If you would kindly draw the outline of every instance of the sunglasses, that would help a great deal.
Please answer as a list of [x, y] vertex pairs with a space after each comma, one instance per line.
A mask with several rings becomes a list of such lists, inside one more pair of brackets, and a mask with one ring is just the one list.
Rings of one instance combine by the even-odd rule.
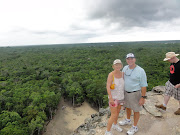
[[131, 76], [132, 73], [135, 68], [134, 67], [128, 75], [127, 72], [129, 69], [129, 65], [128, 68], [127, 67], [124, 73], [126, 76]]

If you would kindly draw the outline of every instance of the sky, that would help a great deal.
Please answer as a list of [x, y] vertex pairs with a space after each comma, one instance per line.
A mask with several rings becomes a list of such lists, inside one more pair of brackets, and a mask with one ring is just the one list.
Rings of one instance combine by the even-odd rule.
[[57, 44], [80, 43], [114, 42], [139, 41], [174, 40], [180, 40], [180, 0], [105, 0], [0, 0], [0, 46], [38, 45], [49, 44]]

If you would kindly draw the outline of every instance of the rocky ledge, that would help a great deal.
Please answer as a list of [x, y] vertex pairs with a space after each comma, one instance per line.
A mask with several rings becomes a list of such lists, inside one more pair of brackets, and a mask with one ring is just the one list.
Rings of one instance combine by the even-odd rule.
[[[152, 91], [147, 92], [147, 98], [142, 110], [141, 113], [140, 119], [138, 125], [139, 131], [136, 135], [145, 135], [143, 134], [150, 135], [154, 134], [163, 135], [180, 135], [180, 116], [174, 115], [174, 110], [175, 112], [178, 107], [178, 102], [174, 99], [172, 98], [169, 102], [169, 107], [166, 112], [163, 112], [155, 107], [155, 104], [158, 104], [163, 102], [163, 100], [164, 86], [157, 86], [152, 89]], [[104, 135], [105, 131], [106, 131], [107, 121], [110, 115], [110, 109], [108, 108], [105, 109], [101, 108], [98, 113], [94, 114], [92, 114], [90, 118], [86, 118], [84, 122], [85, 123], [81, 125], [71, 134], [74, 135]], [[123, 119], [126, 117], [125, 112], [124, 110], [121, 110], [118, 121]], [[120, 133], [122, 134], [126, 134], [127, 130], [132, 126], [125, 126], [121, 128], [123, 128], [123, 132]], [[114, 135], [120, 134], [116, 131], [112, 131]]]

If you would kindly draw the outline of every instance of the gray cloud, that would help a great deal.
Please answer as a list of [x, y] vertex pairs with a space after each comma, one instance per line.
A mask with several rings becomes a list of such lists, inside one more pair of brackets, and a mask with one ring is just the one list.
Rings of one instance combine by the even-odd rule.
[[17, 28], [11, 31], [11, 32], [15, 34], [18, 33], [25, 33], [39, 35], [45, 35], [50, 34], [59, 35], [64, 34], [56, 31], [48, 30], [30, 30], [25, 28], [17, 27]]
[[60, 39], [70, 40], [70, 42], [87, 42], [85, 41], [89, 38], [95, 37], [98, 35], [90, 30], [86, 30], [84, 27], [73, 25], [72, 25], [70, 30], [65, 31], [61, 31], [45, 30], [30, 30], [25, 28], [21, 28], [19, 27], [11, 31], [13, 34], [14, 35], [18, 35], [18, 33], [22, 33], [27, 34], [32, 36], [30, 37], [36, 37], [36, 36], [40, 38], [42, 37], [46, 37], [47, 39], [47, 37], [51, 38], [52, 36], [57, 38]]
[[155, 22], [166, 22], [180, 17], [180, 10], [179, 5], [180, 7], [180, 1], [176, 0], [148, 0], [150, 1], [144, 0], [97, 0], [97, 2], [91, 2], [91, 0], [88, 3], [87, 11], [87, 15], [89, 19], [99, 19], [103, 20], [106, 25], [110, 25], [112, 23], [118, 23], [119, 27], [124, 27], [122, 28], [131, 27], [146, 27]]
[[32, 34], [43, 35], [54, 35], [58, 37], [63, 37], [68, 38], [72, 40], [73, 39], [80, 39], [80, 38], [84, 40], [85, 39], [89, 38], [94, 37], [97, 35], [91, 32], [89, 32], [81, 33], [77, 31], [72, 31], [74, 32], [70, 31], [63, 32], [53, 31], [31, 31]]

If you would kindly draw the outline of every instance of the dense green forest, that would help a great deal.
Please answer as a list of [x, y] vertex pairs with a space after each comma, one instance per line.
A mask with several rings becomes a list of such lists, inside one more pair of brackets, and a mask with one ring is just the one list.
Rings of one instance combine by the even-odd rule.
[[169, 73], [169, 62], [163, 62], [166, 52], [171, 51], [175, 51], [176, 53], [180, 53], [180, 41], [160, 41], [158, 42], [136, 42], [104, 43], [100, 43], [57, 45], [25, 46], [27, 47], [0, 47], [0, 135], [34, 135], [41, 134], [42, 129], [45, 122], [53, 117], [55, 110], [61, 98], [65, 98], [73, 103], [73, 105], [79, 104], [86, 100], [96, 107], [106, 107], [108, 102], [106, 88], [106, 81], [108, 73], [112, 71], [112, 62], [117, 58], [121, 59], [124, 65], [126, 65], [125, 58], [126, 54], [130, 52], [134, 53], [136, 56], [138, 65], [145, 69], [148, 80], [148, 91], [152, 89], [155, 86], [160, 85], [164, 85], [168, 79]]

